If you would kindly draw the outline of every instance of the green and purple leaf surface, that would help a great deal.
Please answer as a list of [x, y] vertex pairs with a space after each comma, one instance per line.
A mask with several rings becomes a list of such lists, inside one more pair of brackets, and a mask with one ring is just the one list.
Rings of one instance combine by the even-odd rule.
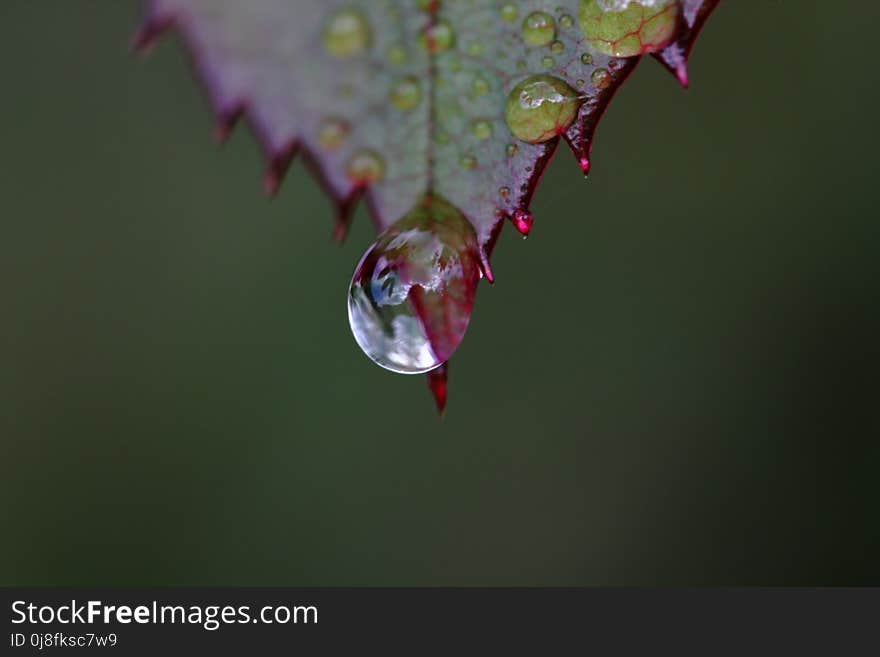
[[[532, 227], [529, 205], [544, 169], [562, 140], [567, 146], [586, 175], [596, 126], [614, 94], [637, 66], [641, 53], [655, 50], [651, 34], [664, 38], [655, 56], [687, 85], [687, 59], [697, 34], [719, 0], [656, 0], [665, 13], [658, 19], [645, 14], [638, 26], [644, 34], [622, 34], [607, 43], [589, 31], [610, 28], [587, 25], [586, 4], [578, 0], [452, 0], [448, 1], [328, 0], [151, 0], [135, 45], [146, 48], [163, 29], [172, 25], [179, 29], [219, 120], [218, 132], [224, 136], [240, 116], [248, 118], [267, 154], [266, 189], [274, 194], [293, 156], [303, 155], [338, 206], [337, 235], [343, 237], [356, 202], [364, 197], [378, 232], [384, 231], [430, 197], [440, 197], [460, 211], [474, 229], [482, 274], [492, 282], [490, 255], [506, 219], [525, 235]], [[528, 96], [527, 84], [551, 80], [563, 101], [552, 113], [533, 117], [511, 113], [511, 103]], [[435, 393], [443, 377], [431, 376]], [[659, 22], [673, 16], [672, 28]]]

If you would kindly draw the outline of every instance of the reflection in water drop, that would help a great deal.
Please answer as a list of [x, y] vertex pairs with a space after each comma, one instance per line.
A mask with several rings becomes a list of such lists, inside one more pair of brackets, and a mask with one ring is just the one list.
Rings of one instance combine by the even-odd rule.
[[380, 235], [361, 260], [352, 279], [348, 300], [349, 321], [356, 341], [369, 358], [381, 366], [394, 372], [410, 374], [422, 373], [435, 369], [448, 360], [460, 343], [467, 329], [480, 274], [478, 243], [473, 227], [455, 207], [436, 196], [426, 196], [416, 208]]

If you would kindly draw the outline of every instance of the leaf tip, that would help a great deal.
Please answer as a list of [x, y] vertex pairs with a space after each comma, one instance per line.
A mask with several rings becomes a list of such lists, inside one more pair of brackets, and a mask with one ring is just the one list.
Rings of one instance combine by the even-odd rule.
[[146, 18], [130, 40], [130, 50], [135, 54], [142, 56], [146, 56], [152, 49], [159, 38], [165, 32], [170, 29], [174, 21], [173, 17], [169, 15], [160, 15], [158, 16], [150, 16]]
[[427, 373], [428, 386], [434, 398], [440, 420], [444, 419], [446, 409], [448, 385], [447, 386], [448, 376], [448, 362]]

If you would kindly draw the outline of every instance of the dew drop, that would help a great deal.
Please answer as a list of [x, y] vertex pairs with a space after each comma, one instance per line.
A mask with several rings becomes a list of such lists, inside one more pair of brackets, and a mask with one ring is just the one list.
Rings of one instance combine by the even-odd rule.
[[478, 139], [483, 140], [489, 139], [492, 135], [492, 126], [487, 120], [475, 120], [472, 125], [472, 132]]
[[483, 44], [478, 41], [474, 41], [468, 46], [467, 51], [469, 55], [476, 57], [482, 55], [483, 51]]
[[348, 176], [353, 183], [360, 186], [364, 186], [376, 183], [384, 176], [384, 162], [380, 156], [374, 152], [369, 150], [364, 150], [356, 153], [350, 158], [346, 166], [346, 171]]
[[399, 111], [410, 111], [419, 105], [422, 97], [421, 86], [419, 80], [414, 77], [407, 77], [396, 83], [392, 89], [390, 95], [390, 101]]
[[681, 19], [680, 3], [676, 0], [581, 0], [579, 18], [584, 35], [594, 48], [604, 54], [617, 57], [631, 57], [658, 51], [670, 44], [676, 37]]
[[452, 27], [446, 21], [440, 21], [435, 24], [430, 25], [425, 28], [419, 36], [419, 42], [422, 48], [432, 54], [439, 54], [448, 50], [452, 47], [455, 41], [455, 36]]
[[508, 198], [511, 192], [510, 188], [505, 186], [500, 188], [499, 193], [503, 198]]
[[550, 44], [550, 51], [555, 54], [559, 54], [565, 51], [565, 44], [561, 41], [557, 40]]
[[555, 65], [555, 61], [553, 57], [549, 56], [544, 56], [542, 59], [542, 65], [546, 68], [550, 68], [554, 66]]
[[368, 357], [380, 366], [398, 373], [415, 374], [427, 372], [440, 366], [450, 358], [461, 342], [467, 329], [480, 276], [480, 262], [477, 237], [470, 223], [455, 207], [437, 196], [427, 196], [417, 207], [382, 233], [364, 255], [354, 273], [348, 295], [348, 312], [351, 329], [358, 344]]
[[589, 53], [586, 53], [582, 54], [580, 59], [581, 59], [582, 64], [587, 65], [591, 65], [593, 61], [593, 56]]
[[399, 45], [394, 45], [389, 48], [387, 55], [389, 62], [394, 66], [401, 66], [407, 62], [407, 54], [405, 49]]
[[339, 11], [331, 17], [325, 27], [323, 35], [323, 42], [326, 49], [334, 57], [345, 59], [354, 57], [365, 51], [370, 45], [372, 38], [370, 28], [362, 13], [355, 9], [348, 8]]
[[510, 92], [505, 108], [505, 119], [513, 135], [527, 143], [539, 143], [547, 141], [565, 132], [575, 120], [579, 108], [577, 92], [561, 79], [546, 75], [535, 75], [521, 82]]
[[509, 3], [502, 6], [500, 10], [500, 15], [502, 20], [506, 22], [512, 22], [516, 21], [519, 15], [517, 7], [514, 5]]
[[569, 14], [564, 14], [560, 17], [559, 22], [562, 27], [567, 29], [572, 27], [574, 24], [574, 18]]
[[528, 46], [537, 47], [541, 47], [549, 45], [556, 37], [556, 30], [554, 18], [548, 13], [541, 11], [536, 11], [527, 16], [523, 23], [522, 30], [523, 39]]
[[318, 144], [324, 149], [328, 151], [335, 151], [342, 145], [349, 131], [349, 127], [347, 123], [338, 119], [331, 118], [322, 121], [318, 128], [317, 135]]
[[472, 170], [476, 168], [477, 164], [476, 158], [472, 155], [468, 154], [461, 157], [460, 162], [461, 167], [468, 170]]
[[478, 96], [482, 96], [488, 94], [490, 90], [490, 86], [488, 81], [482, 76], [477, 76], [473, 81], [472, 85], [472, 89], [473, 95]]
[[597, 68], [591, 75], [591, 83], [598, 89], [602, 90], [608, 87], [611, 83], [612, 79], [610, 74], [605, 68]]

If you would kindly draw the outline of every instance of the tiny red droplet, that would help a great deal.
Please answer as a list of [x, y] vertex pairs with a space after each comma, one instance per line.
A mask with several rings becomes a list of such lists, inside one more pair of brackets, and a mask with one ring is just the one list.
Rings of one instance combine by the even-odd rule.
[[514, 213], [511, 219], [515, 227], [522, 235], [527, 237], [529, 234], [534, 222], [533, 214], [523, 209], [517, 209]]

